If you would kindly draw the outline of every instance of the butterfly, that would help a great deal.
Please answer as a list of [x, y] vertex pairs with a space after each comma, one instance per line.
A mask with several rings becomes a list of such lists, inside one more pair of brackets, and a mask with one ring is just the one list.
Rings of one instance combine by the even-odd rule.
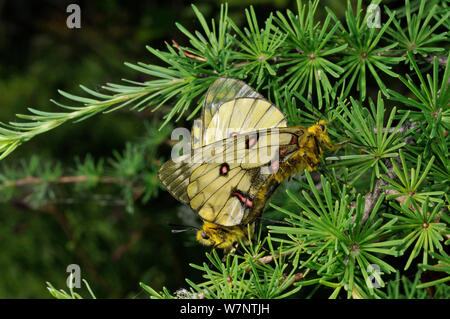
[[287, 119], [281, 110], [244, 82], [236, 79], [219, 77], [209, 88], [205, 96], [200, 119], [195, 120], [191, 132], [191, 151], [164, 163], [159, 170], [158, 175], [160, 181], [173, 197], [192, 208], [203, 221], [202, 229], [197, 230], [196, 238], [200, 243], [223, 249], [226, 253], [234, 250], [239, 240], [246, 242], [248, 237], [253, 235], [256, 220], [261, 216], [266, 203], [279, 185], [285, 180], [294, 174], [304, 170], [313, 171], [319, 167], [324, 148], [334, 150], [339, 147], [332, 144], [323, 119], [310, 127], [301, 126], [287, 127]]

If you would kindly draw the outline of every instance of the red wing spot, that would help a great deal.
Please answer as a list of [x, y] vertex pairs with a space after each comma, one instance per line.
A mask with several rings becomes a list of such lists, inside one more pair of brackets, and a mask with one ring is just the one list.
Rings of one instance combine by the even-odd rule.
[[219, 172], [221, 176], [227, 176], [228, 173], [230, 169], [228, 164], [226, 163], [222, 163], [224, 164], [221, 164], [220, 168], [220, 172]]
[[297, 142], [297, 136], [295, 135], [293, 135], [290, 142], [291, 145], [295, 145]]
[[281, 148], [279, 152], [280, 156], [281, 156], [287, 153], [288, 149], [286, 148]]
[[232, 195], [238, 197], [239, 200], [243, 203], [245, 200], [244, 196], [240, 193], [236, 192], [237, 193], [233, 193]]
[[246, 149], [249, 149], [254, 146], [257, 142], [259, 138], [259, 133], [256, 133], [256, 137], [253, 133], [251, 136], [247, 136], [245, 141], [245, 145]]
[[250, 198], [239, 192], [235, 192], [231, 194], [237, 197], [241, 203], [243, 205], [247, 207], [253, 207], [253, 202]]
[[249, 141], [249, 148], [253, 147], [256, 143], [257, 139], [255, 138], [251, 138]]

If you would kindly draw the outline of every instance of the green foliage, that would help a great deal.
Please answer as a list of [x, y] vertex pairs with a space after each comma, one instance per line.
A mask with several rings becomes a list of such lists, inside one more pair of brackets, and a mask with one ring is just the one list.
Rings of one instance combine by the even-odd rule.
[[[392, 21], [392, 17], [386, 22], [378, 32], [376, 32], [377, 28], [369, 28], [368, 20], [369, 12], [368, 10], [364, 16], [361, 15], [361, 1], [359, 0], [354, 14], [351, 5], [351, 1], [348, 1], [348, 7], [345, 18], [348, 30], [342, 28], [340, 35], [348, 45], [350, 50], [344, 51], [345, 55], [339, 64], [346, 69], [340, 81], [342, 82], [348, 78], [347, 92], [356, 80], [356, 87], [360, 94], [361, 100], [366, 99], [366, 73], [370, 73], [376, 81], [380, 90], [387, 96], [386, 86], [380, 77], [376, 69], [385, 73], [393, 77], [398, 77], [397, 73], [391, 71], [392, 67], [391, 64], [397, 64], [405, 58], [401, 57], [396, 57], [389, 51], [393, 48], [397, 46], [396, 42], [383, 46], [379, 45], [380, 40]], [[374, 1], [375, 4], [380, 1]], [[337, 18], [334, 17], [336, 22]]]
[[[434, 161], [434, 157], [431, 158], [421, 175], [420, 172], [422, 161], [421, 156], [418, 157], [417, 162], [417, 168], [411, 168], [410, 174], [408, 174], [406, 161], [401, 150], [400, 153], [400, 157], [403, 168], [402, 172], [396, 162], [391, 159], [396, 178], [400, 183], [398, 183], [394, 180], [386, 176], [381, 176], [384, 180], [388, 182], [388, 186], [385, 186], [386, 189], [390, 189], [394, 191], [393, 194], [388, 196], [387, 199], [394, 199], [403, 196], [404, 198], [412, 200], [418, 203], [422, 203], [426, 200], [436, 202], [442, 202], [443, 191], [421, 191], [425, 189], [420, 187], [427, 177]], [[429, 181], [427, 184], [430, 185]]]
[[[412, 281], [405, 276], [400, 276], [397, 272], [395, 280], [391, 280], [387, 288], [388, 292], [389, 299], [425, 299], [431, 295], [426, 289], [421, 289], [426, 287], [426, 285], [420, 283], [422, 272], [417, 272], [417, 273]], [[440, 285], [433, 294], [431, 294], [433, 298], [438, 299], [448, 299], [449, 287], [445, 285]]]
[[393, 95], [392, 99], [401, 102], [405, 105], [419, 110], [411, 112], [411, 119], [420, 123], [423, 128], [422, 135], [418, 141], [425, 139], [427, 143], [425, 148], [427, 153], [431, 143], [437, 136], [442, 142], [434, 147], [439, 147], [444, 154], [448, 153], [447, 141], [444, 136], [445, 132], [449, 130], [450, 126], [450, 111], [448, 107], [448, 103], [450, 96], [450, 89], [448, 86], [448, 80], [450, 73], [450, 68], [447, 62], [443, 77], [439, 81], [439, 69], [437, 59], [433, 59], [433, 72], [432, 77], [427, 73], [427, 83], [422, 75], [420, 70], [411, 53], [408, 51], [408, 57], [416, 74], [420, 81], [420, 87], [416, 86], [410, 76], [406, 73], [406, 78], [400, 75], [400, 80], [405, 84], [419, 101], [407, 98], [396, 92], [391, 91]]
[[398, 156], [397, 150], [405, 146], [404, 137], [400, 133], [400, 128], [408, 117], [408, 112], [401, 118], [391, 132], [390, 131], [396, 112], [396, 107], [392, 108], [387, 123], [384, 123], [385, 114], [384, 103], [379, 93], [377, 103], [376, 109], [372, 101], [369, 101], [370, 108], [365, 108], [357, 101], [350, 97], [352, 104], [351, 111], [347, 108], [343, 108], [345, 114], [337, 116], [343, 127], [346, 134], [349, 138], [351, 143], [359, 143], [362, 147], [361, 152], [364, 154], [357, 154], [347, 155], [339, 157], [340, 161], [336, 166], [352, 167], [352, 171], [347, 176], [352, 179], [348, 184], [352, 184], [369, 171], [373, 186], [375, 178], [380, 178], [381, 174], [381, 169], [385, 172], [389, 171], [384, 163], [384, 159]]
[[[204, 262], [202, 266], [191, 264], [194, 269], [204, 272], [205, 281], [200, 284], [196, 284], [188, 279], [186, 281], [191, 287], [190, 292], [186, 292], [190, 298], [205, 298], [242, 299], [257, 298], [268, 299], [287, 298], [301, 289], [292, 285], [303, 276], [302, 272], [297, 272], [297, 267], [290, 267], [280, 250], [274, 250], [270, 236], [267, 236], [260, 244], [247, 247], [243, 247], [244, 251], [243, 255], [228, 255], [225, 261], [221, 260], [217, 252], [213, 250], [212, 254], [206, 254], [209, 264]], [[154, 298], [174, 298], [179, 297], [180, 293], [179, 291], [172, 295], [169, 291], [165, 290], [161, 293], [156, 292], [151, 288], [141, 283], [141, 286]], [[268, 253], [262, 250], [263, 244], [267, 244], [270, 250]], [[274, 266], [267, 263], [267, 260], [274, 261]]]
[[[246, 10], [246, 15], [249, 28], [244, 28], [244, 33], [230, 20], [233, 29], [242, 41], [235, 41], [237, 47], [241, 51], [235, 51], [232, 57], [237, 60], [246, 61], [238, 67], [239, 71], [250, 76], [250, 81], [254, 83], [261, 84], [265, 75], [276, 76], [277, 72], [273, 69], [268, 60], [275, 59], [278, 54], [279, 50], [285, 39], [286, 35], [273, 26], [273, 16], [271, 15], [266, 21], [265, 28], [260, 30], [258, 24], [255, 12], [251, 6], [250, 11]], [[276, 30], [272, 32], [273, 28]]]
[[413, 200], [412, 200], [412, 208], [408, 207], [411, 203], [411, 201], [406, 200], [404, 204], [400, 206], [394, 204], [394, 208], [402, 213], [402, 215], [385, 214], [385, 216], [391, 218], [400, 220], [399, 221], [398, 225], [392, 227], [392, 230], [403, 230], [405, 235], [402, 244], [402, 252], [405, 252], [413, 243], [414, 245], [405, 267], [405, 271], [410, 266], [413, 259], [423, 250], [423, 263], [428, 264], [428, 254], [436, 249], [443, 253], [443, 248], [440, 242], [443, 241], [443, 234], [446, 230], [446, 224], [438, 222], [437, 215], [442, 206], [441, 204], [437, 204], [430, 212], [429, 201], [428, 197], [423, 203], [421, 207]]
[[[401, 26], [399, 21], [388, 7], [384, 6], [385, 9], [391, 18], [395, 27], [387, 29], [387, 32], [394, 40], [399, 42], [400, 52], [405, 52], [426, 56], [430, 53], [435, 52], [440, 52], [444, 51], [444, 48], [437, 46], [433, 46], [436, 42], [445, 41], [447, 32], [444, 32], [437, 34], [432, 33], [443, 23], [448, 20], [450, 12], [446, 11], [441, 18], [435, 12], [441, 8], [437, 5], [437, 1], [429, 1], [421, 0], [419, 6], [417, 14], [411, 14], [411, 8], [410, 1], [406, 0], [404, 9], [406, 17], [406, 28]], [[430, 22], [432, 22], [432, 18], [437, 21], [430, 27]], [[406, 62], [410, 61], [409, 58]], [[426, 9], [424, 8], [428, 5]]]
[[[394, 248], [402, 242], [398, 240], [385, 240], [390, 233], [395, 220], [383, 224], [381, 219], [373, 220], [385, 196], [380, 196], [368, 219], [364, 218], [365, 200], [358, 194], [355, 204], [355, 198], [346, 194], [345, 188], [333, 194], [339, 195], [333, 197], [330, 183], [322, 177], [323, 196], [317, 191], [309, 173], [305, 172], [309, 186], [314, 196], [314, 200], [306, 191], [302, 191], [302, 201], [297, 196], [287, 191], [287, 195], [298, 205], [302, 212], [301, 216], [278, 207], [272, 206], [289, 216], [286, 220], [293, 225], [288, 227], [269, 226], [270, 232], [288, 236], [290, 240], [279, 239], [287, 251], [292, 251], [298, 254], [306, 254], [311, 256], [307, 259], [297, 256], [301, 266], [317, 271], [317, 277], [309, 280], [308, 284], [318, 283], [334, 288], [333, 297], [344, 287], [349, 297], [354, 293], [361, 294], [367, 282], [369, 265], [378, 264], [383, 272], [388, 274], [396, 270], [377, 256], [382, 255], [398, 255]], [[378, 273], [374, 275], [380, 285], [385, 286]], [[368, 286], [370, 294], [374, 294], [373, 288]]]
[[[74, 293], [73, 287], [69, 287], [69, 290], [70, 294], [65, 291], [62, 289], [59, 290], [55, 289], [51, 283], [47, 282], [47, 289], [54, 298], [59, 299], [83, 299], [83, 297], [79, 294], [75, 292]], [[92, 291], [88, 283], [85, 279], [83, 279], [83, 283], [84, 283], [92, 299], [96, 299], [96, 297]]]
[[[165, 286], [161, 292], [142, 282], [141, 287], [151, 298], [273, 298], [326, 296], [330, 298], [426, 298], [431, 296], [423, 289], [433, 286], [437, 290], [436, 298], [449, 298], [450, 292], [444, 285], [449, 278], [448, 257], [444, 250], [449, 243], [448, 223], [450, 167], [448, 155], [449, 106], [448, 13], [447, 3], [406, 0], [404, 7], [393, 9], [383, 7], [389, 17], [378, 28], [369, 26], [368, 20], [373, 13], [363, 8], [362, 1], [348, 1], [343, 20], [327, 7], [318, 21], [320, 1], [304, 3], [298, 0], [296, 14], [290, 10], [270, 14], [263, 23], [253, 7], [245, 10], [246, 26], [240, 26], [228, 16], [228, 6], [222, 4], [218, 20], [207, 21], [199, 8], [192, 6], [201, 31], [191, 31], [177, 23], [178, 28], [187, 40], [182, 46], [174, 41], [163, 50], [146, 47], [159, 63], [126, 63], [127, 66], [150, 79], [145, 81], [125, 80], [126, 84], [105, 84], [103, 93], [81, 86], [87, 97], [58, 91], [74, 105], [53, 101], [66, 112], [46, 112], [29, 108], [31, 115], [17, 115], [23, 121], [4, 124], [0, 131], [0, 157], [4, 158], [24, 142], [69, 121], [81, 121], [99, 113], [108, 113], [119, 109], [165, 111], [159, 132], [152, 128], [141, 144], [129, 143], [122, 153], [115, 152], [108, 161], [77, 160], [74, 176], [84, 176], [76, 191], [93, 189], [98, 183], [119, 184], [128, 211], [132, 211], [138, 196], [145, 202], [159, 195], [156, 172], [161, 162], [157, 148], [166, 138], [171, 122], [198, 115], [207, 88], [219, 75], [243, 79], [284, 110], [291, 125], [307, 125], [321, 118], [328, 120], [330, 133], [335, 143], [345, 144], [344, 148], [324, 158], [324, 167], [319, 174], [304, 173], [302, 177], [296, 176], [275, 196], [264, 214], [275, 215], [281, 224], [260, 222], [258, 234], [249, 245], [242, 244], [236, 253], [222, 257], [214, 249], [200, 265], [191, 262], [191, 267], [202, 275], [200, 282], [187, 278], [188, 289], [180, 289], [172, 293]], [[9, 200], [22, 180], [33, 176], [32, 203], [58, 199], [52, 185], [60, 183], [65, 171], [59, 166], [39, 166], [33, 158], [20, 169], [5, 168], [0, 176], [1, 190]], [[422, 273], [429, 270], [445, 273], [443, 278], [420, 284]], [[58, 291], [48, 284], [49, 291], [55, 298], [80, 298], [79, 294]], [[414, 275], [400, 274], [407, 269]]]
[[78, 194], [78, 201], [82, 200], [82, 196], [97, 188], [99, 184], [106, 184], [115, 185], [122, 193], [122, 199], [115, 197], [114, 202], [123, 204], [129, 212], [133, 212], [136, 198], [140, 198], [144, 204], [158, 195], [158, 187], [157, 173], [161, 160], [157, 158], [157, 148], [165, 141], [170, 130], [169, 128], [159, 131], [147, 123], [147, 132], [139, 141], [132, 143], [127, 143], [124, 152], [113, 151], [112, 158], [95, 160], [88, 154], [84, 160], [76, 158], [74, 167], [63, 170], [61, 163], [46, 162], [36, 155], [15, 165], [2, 165], [0, 172], [0, 194], [1, 202], [5, 203], [14, 198], [19, 198], [23, 194], [27, 194], [23, 200], [24, 204], [31, 205], [34, 209], [53, 203], [57, 203], [62, 200], [63, 186], [69, 184], [73, 185], [74, 192]]
[[[435, 280], [431, 281], [418, 285], [417, 284], [417, 288], [426, 288], [431, 286], [435, 286], [441, 283], [444, 283], [450, 280], [450, 258], [445, 252], [441, 255], [437, 254], [433, 252], [429, 252], [431, 256], [438, 260], [438, 264], [434, 266], [422, 264], [419, 264], [419, 268], [420, 267], [425, 270], [430, 270], [435, 271], [439, 273], [441, 273], [445, 272], [447, 274], [443, 276], [445, 277]], [[446, 286], [443, 286], [448, 288], [447, 284]]]
[[314, 3], [309, 5], [308, 9], [298, 1], [298, 11], [296, 16], [289, 9], [287, 12], [287, 19], [281, 12], [277, 12], [277, 24], [285, 31], [288, 36], [287, 48], [290, 50], [281, 56], [286, 62], [281, 63], [280, 66], [289, 66], [282, 78], [285, 82], [284, 87], [290, 91], [295, 91], [302, 95], [307, 87], [307, 94], [312, 96], [313, 86], [315, 85], [319, 109], [322, 105], [324, 99], [328, 103], [330, 99], [330, 94], [334, 95], [330, 82], [327, 75], [328, 74], [337, 79], [344, 69], [331, 60], [332, 55], [342, 51], [347, 48], [348, 44], [344, 44], [336, 46], [333, 37], [341, 23], [337, 22], [333, 27], [330, 23], [332, 14], [328, 14], [326, 19], [320, 30], [320, 22], [316, 23], [314, 17], [319, 1], [316, 0]]

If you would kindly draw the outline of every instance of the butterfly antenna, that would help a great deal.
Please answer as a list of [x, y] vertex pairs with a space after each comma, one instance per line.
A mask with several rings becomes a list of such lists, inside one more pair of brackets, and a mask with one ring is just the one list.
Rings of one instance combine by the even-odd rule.
[[376, 147], [368, 145], [365, 145], [354, 142], [349, 139], [345, 140], [335, 144], [335, 146], [339, 146], [347, 144], [347, 143], [356, 146], [363, 148], [374, 149], [376, 149]]
[[181, 227], [181, 229], [172, 229], [171, 232], [174, 233], [179, 233], [187, 231], [197, 231], [201, 229], [195, 226], [187, 225], [178, 224], [170, 223], [169, 222], [169, 227]]

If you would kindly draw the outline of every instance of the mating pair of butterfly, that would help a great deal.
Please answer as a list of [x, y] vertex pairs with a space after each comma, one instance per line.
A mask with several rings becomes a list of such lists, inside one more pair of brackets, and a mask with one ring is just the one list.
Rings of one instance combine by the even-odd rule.
[[288, 127], [285, 116], [280, 109], [242, 81], [228, 78], [219, 78], [209, 88], [205, 97], [201, 118], [195, 121], [192, 130], [191, 146], [193, 151], [165, 163], [161, 167], [158, 175], [161, 182], [172, 195], [181, 202], [190, 206], [204, 222], [196, 237], [200, 243], [222, 249], [226, 252], [232, 251], [240, 240], [246, 242], [247, 235], [252, 236], [257, 220], [261, 215], [266, 203], [275, 190], [285, 179], [305, 169], [312, 171], [318, 168], [324, 147], [330, 150], [338, 149], [331, 143], [324, 120], [309, 127], [300, 126]]

